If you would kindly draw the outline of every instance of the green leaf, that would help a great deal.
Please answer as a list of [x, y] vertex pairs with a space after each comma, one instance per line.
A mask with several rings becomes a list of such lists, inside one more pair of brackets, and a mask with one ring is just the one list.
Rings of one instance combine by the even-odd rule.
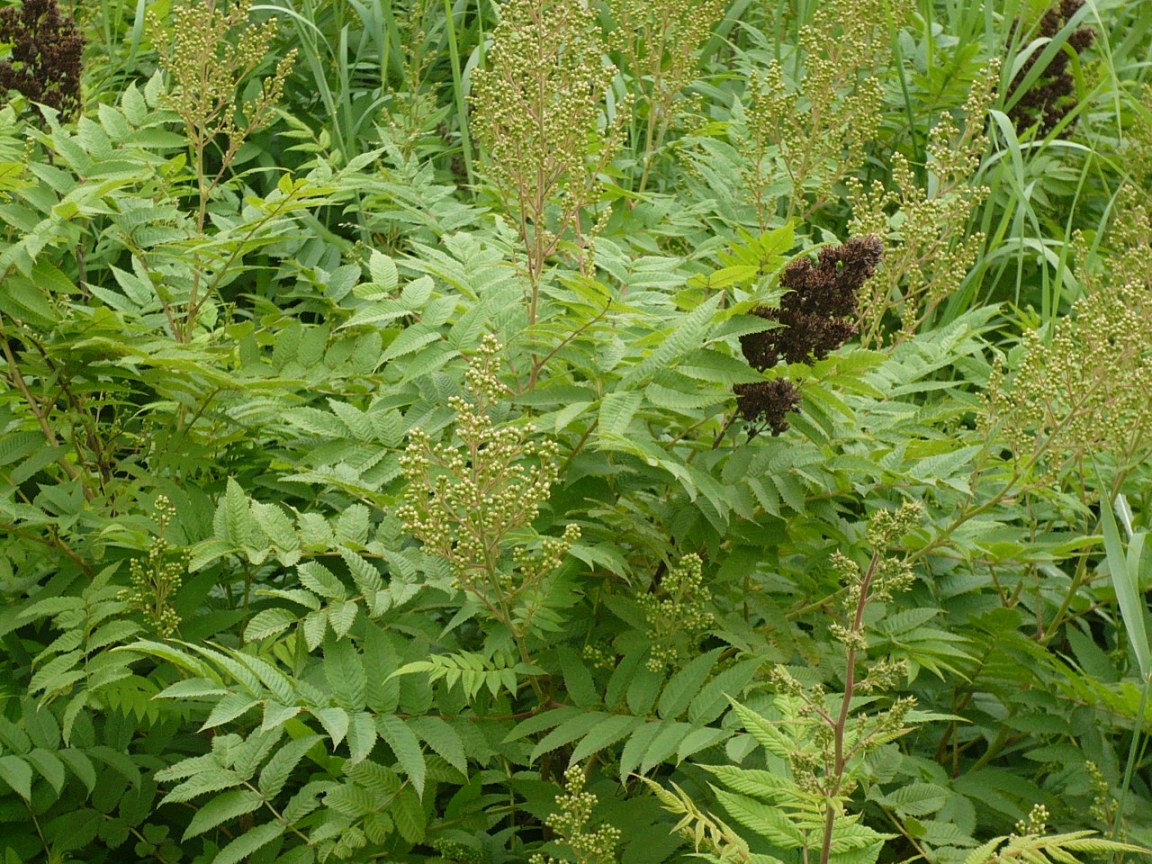
[[787, 849], [798, 849], [804, 846], [804, 834], [779, 808], [745, 796], [717, 789], [716, 794], [717, 799], [728, 813], [740, 824], [764, 838], [774, 845]]
[[583, 737], [569, 758], [571, 763], [579, 763], [588, 757], [616, 743], [631, 734], [646, 722], [644, 718], [624, 715], [613, 715], [598, 722], [587, 735]]
[[635, 414], [641, 405], [643, 394], [639, 391], [617, 391], [607, 394], [602, 400], [599, 413], [598, 435], [603, 436], [624, 436]]
[[369, 256], [369, 271], [372, 281], [372, 288], [390, 294], [394, 292], [398, 285], [398, 274], [395, 262], [388, 256], [374, 249]]
[[681, 319], [677, 326], [669, 333], [662, 337], [658, 348], [640, 363], [633, 367], [621, 380], [621, 387], [635, 387], [660, 370], [674, 367], [675, 362], [692, 351], [700, 348], [707, 333], [712, 318], [724, 295], [718, 293], [699, 305]]
[[738, 703], [733, 703], [733, 709], [738, 716], [743, 726], [762, 747], [774, 756], [786, 759], [792, 754], [794, 748], [791, 742], [771, 723], [751, 710]]
[[664, 674], [662, 670], [654, 671], [644, 665], [637, 668], [629, 684], [626, 694], [626, 699], [629, 710], [636, 715], [646, 715], [651, 712], [664, 682]]
[[66, 779], [65, 766], [55, 752], [38, 748], [26, 754], [24, 758], [33, 765], [39, 774], [44, 777], [53, 788], [58, 795], [61, 791]]
[[266, 800], [273, 800], [279, 795], [292, 772], [304, 756], [321, 738], [317, 735], [307, 735], [289, 742], [276, 750], [261, 771], [258, 780], [258, 788]]
[[346, 593], [344, 586], [339, 579], [329, 570], [318, 562], [310, 561], [298, 565], [297, 571], [301, 584], [311, 591], [328, 600], [341, 601], [345, 599]]
[[182, 839], [186, 841], [227, 821], [254, 811], [262, 805], [263, 801], [259, 793], [246, 789], [240, 789], [223, 793], [200, 807], [196, 808]]
[[423, 807], [418, 796], [408, 788], [401, 790], [392, 803], [389, 813], [397, 829], [407, 842], [414, 844], [419, 843], [424, 840], [426, 819]]
[[985, 864], [993, 858], [998, 848], [1007, 837], [1001, 836], [993, 839], [987, 842], [973, 850], [964, 858], [964, 864]]
[[257, 851], [283, 834], [285, 827], [280, 821], [262, 824], [247, 830], [230, 843], [212, 860], [212, 864], [235, 864]]
[[216, 704], [201, 727], [201, 731], [213, 728], [232, 721], [260, 704], [260, 700], [246, 694], [238, 693], [230, 693]]
[[347, 734], [347, 739], [350, 755], [350, 763], [355, 764], [367, 758], [371, 753], [376, 742], [377, 734], [372, 715], [366, 712], [359, 712], [352, 715]]
[[281, 726], [289, 720], [299, 714], [303, 709], [297, 705], [283, 705], [272, 701], [264, 702], [264, 711], [261, 726], [261, 731], [268, 731]]
[[664, 723], [650, 721], [637, 728], [626, 743], [621, 754], [620, 767], [620, 775], [621, 783], [626, 782], [627, 777], [639, 768], [644, 755], [656, 737], [665, 727]]
[[245, 629], [245, 641], [249, 642], [258, 641], [282, 632], [297, 621], [299, 616], [291, 611], [282, 607], [273, 607], [262, 610], [254, 615]]
[[31, 801], [31, 786], [33, 775], [33, 770], [29, 763], [22, 758], [12, 755], [0, 756], [0, 778], [26, 801]]
[[81, 780], [89, 794], [93, 792], [97, 783], [97, 774], [91, 761], [82, 751], [71, 748], [57, 751], [60, 758], [77, 778]]
[[666, 719], [675, 719], [688, 709], [693, 699], [697, 697], [701, 688], [724, 649], [717, 648], [692, 660], [669, 680], [660, 696], [657, 710], [660, 717]]
[[161, 803], [181, 803], [205, 794], [221, 791], [239, 786], [244, 782], [242, 777], [235, 772], [229, 769], [217, 767], [203, 769], [175, 787], [162, 799]]
[[358, 604], [353, 600], [345, 600], [341, 602], [332, 603], [328, 611], [328, 621], [336, 638], [340, 639], [347, 635], [354, 625], [358, 614]]
[[677, 751], [682, 741], [693, 732], [693, 728], [690, 724], [676, 722], [672, 723], [664, 721], [658, 734], [654, 736], [644, 754], [640, 767], [640, 773], [645, 774], [657, 765], [672, 757]]
[[365, 706], [365, 696], [367, 684], [367, 675], [360, 655], [350, 640], [329, 638], [324, 645], [324, 673], [330, 689], [338, 704], [345, 709], [353, 712], [362, 710]]
[[328, 627], [328, 609], [318, 609], [305, 616], [302, 627], [308, 651], [314, 651], [323, 643]]
[[564, 678], [565, 689], [569, 698], [578, 708], [593, 708], [599, 701], [599, 695], [590, 671], [576, 652], [567, 647], [562, 647], [556, 652]]
[[448, 723], [440, 717], [426, 716], [408, 719], [407, 724], [430, 748], [463, 774], [467, 775], [467, 758], [463, 741], [459, 733]]
[[596, 726], [615, 715], [609, 715], [602, 712], [582, 713], [562, 723], [554, 729], [539, 742], [531, 752], [530, 759], [532, 763], [542, 755], [579, 739], [590, 733]]
[[248, 544], [249, 540], [257, 526], [251, 515], [249, 501], [242, 488], [234, 479], [228, 478], [225, 494], [218, 511], [219, 523], [216, 534], [231, 543], [234, 548], [242, 548]]
[[5, 312], [12, 317], [35, 327], [50, 328], [57, 322], [58, 314], [46, 292], [32, 280], [19, 274], [10, 274], [0, 282], [0, 311]]
[[411, 729], [400, 718], [390, 715], [376, 717], [377, 728], [380, 735], [393, 751], [400, 765], [408, 775], [419, 796], [423, 796], [426, 769], [425, 760], [418, 739]]
[[678, 743], [676, 751], [676, 759], [677, 765], [696, 753], [720, 743], [732, 737], [732, 731], [711, 727], [701, 727], [693, 730]]
[[511, 742], [555, 727], [571, 718], [583, 716], [585, 712], [578, 708], [565, 706], [537, 714], [522, 721], [513, 728], [504, 739], [505, 743]]
[[[1100, 515], [1108, 566], [1129, 641], [1139, 665], [1142, 680], [1147, 681], [1152, 673], [1152, 645], [1149, 641], [1145, 625], [1146, 605], [1140, 593], [1139, 555], [1134, 560], [1124, 555], [1120, 534], [1111, 506], [1101, 504]], [[1119, 501], [1113, 503], [1119, 507]]]
[[786, 776], [768, 771], [755, 769], [746, 769], [731, 765], [722, 766], [702, 766], [728, 788], [744, 795], [770, 802], [798, 802], [803, 800], [804, 794], [793, 780]]
[[688, 709], [688, 720], [694, 724], [712, 723], [729, 707], [729, 699], [738, 697], [747, 685], [753, 681], [763, 661], [758, 659], [752, 659], [738, 663], [717, 675], [708, 682], [693, 699]]
[[324, 728], [332, 742], [333, 747], [338, 746], [347, 734], [350, 723], [350, 716], [343, 708], [330, 707], [328, 708], [314, 708], [310, 711], [319, 721]]
[[427, 345], [441, 339], [440, 333], [422, 324], [416, 324], [400, 333], [388, 346], [381, 357], [382, 361], [387, 362], [417, 351]]

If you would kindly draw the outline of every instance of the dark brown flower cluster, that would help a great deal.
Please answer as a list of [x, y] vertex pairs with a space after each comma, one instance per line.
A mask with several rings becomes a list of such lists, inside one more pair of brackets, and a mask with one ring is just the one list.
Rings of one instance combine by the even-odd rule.
[[[788, 363], [810, 363], [824, 358], [856, 333], [857, 291], [874, 274], [883, 252], [883, 242], [876, 236], [849, 239], [844, 245], [822, 248], [815, 263], [809, 258], [799, 259], [788, 267], [781, 278], [781, 285], [788, 290], [777, 309], [760, 305], [751, 314], [778, 323], [776, 328], [740, 337], [741, 348], [748, 363], [760, 372], [772, 367], [782, 360]], [[800, 397], [795, 385], [786, 378], [734, 386], [739, 414], [747, 421], [766, 425], [775, 436], [788, 428], [787, 413], [798, 409]]]
[[[1055, 54], [1046, 68], [1010, 110], [1009, 114], [1017, 129], [1022, 131], [1038, 123], [1039, 136], [1045, 136], [1065, 118], [1075, 105], [1073, 76], [1069, 70], [1070, 57], [1064, 50]], [[1062, 0], [1059, 4], [1049, 9], [1040, 20], [1035, 38], [1053, 39], [1083, 5], [1083, 0]], [[1093, 43], [1095, 35], [1093, 28], [1080, 27], [1070, 34], [1067, 43], [1078, 56]], [[1042, 46], [1032, 53], [1014, 78], [1009, 90], [1010, 94], [1016, 93], [1043, 51]]]
[[74, 21], [60, 12], [55, 0], [25, 0], [21, 7], [11, 6], [0, 10], [0, 41], [11, 44], [11, 58], [0, 63], [0, 91], [17, 90], [31, 101], [41, 103], [57, 110], [66, 118], [80, 108], [82, 60], [84, 40]]
[[786, 415], [798, 409], [801, 398], [796, 386], [788, 379], [776, 379], [754, 383], [734, 385], [734, 391], [737, 397], [737, 407], [740, 414], [748, 422], [767, 426], [773, 435], [780, 435], [790, 426]]

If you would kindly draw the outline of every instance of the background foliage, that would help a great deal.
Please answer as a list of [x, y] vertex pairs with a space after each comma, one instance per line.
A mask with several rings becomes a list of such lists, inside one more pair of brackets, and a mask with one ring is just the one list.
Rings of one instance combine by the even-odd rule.
[[0, 637], [0, 858], [2, 862], [659, 862], [695, 858], [768, 864], [1140, 860], [1152, 844], [1149, 570], [1152, 272], [1152, 7], [1139, 3], [624, 0], [154, 2], [22, 0], [0, 11]]

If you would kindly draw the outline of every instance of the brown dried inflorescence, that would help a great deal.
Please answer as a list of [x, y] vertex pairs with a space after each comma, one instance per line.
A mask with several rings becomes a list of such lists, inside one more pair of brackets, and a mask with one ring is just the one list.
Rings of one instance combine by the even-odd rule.
[[[1039, 136], [1045, 136], [1066, 117], [1075, 105], [1074, 93], [1075, 83], [1069, 68], [1070, 56], [1064, 51], [1058, 51], [1052, 58], [1049, 64], [1008, 113], [1018, 129], [1023, 130], [1037, 124]], [[1053, 39], [1083, 6], [1083, 0], [1062, 0], [1059, 4], [1049, 9], [1040, 20], [1035, 38]], [[1095, 31], [1087, 26], [1078, 28], [1068, 36], [1067, 43], [1078, 56], [1094, 42]], [[1044, 48], [1039, 48], [1030, 55], [1013, 80], [1009, 92], [1014, 94], [1018, 90], [1042, 53]]]
[[[856, 333], [857, 291], [874, 273], [883, 253], [883, 241], [873, 235], [848, 240], [844, 245], [822, 248], [815, 263], [809, 257], [792, 262], [781, 278], [781, 285], [788, 290], [778, 308], [759, 306], [751, 314], [778, 323], [775, 328], [742, 336], [740, 340], [743, 353], [749, 364], [759, 371], [765, 371], [783, 360], [789, 363], [810, 363], [824, 358]], [[784, 378], [735, 386], [739, 413], [748, 421], [765, 423], [775, 436], [788, 429], [787, 414], [797, 409], [801, 397], [793, 383]]]
[[801, 397], [794, 384], [786, 379], [775, 379], [756, 383], [734, 385], [734, 391], [737, 396], [737, 407], [741, 416], [750, 423], [766, 424], [773, 435], [782, 434], [789, 426], [787, 414], [798, 409]]
[[0, 41], [11, 43], [11, 58], [0, 63], [0, 90], [18, 90], [31, 101], [44, 104], [58, 111], [67, 118], [80, 108], [83, 37], [72, 19], [61, 13], [55, 0], [26, 0], [20, 7], [10, 7], [0, 10]]

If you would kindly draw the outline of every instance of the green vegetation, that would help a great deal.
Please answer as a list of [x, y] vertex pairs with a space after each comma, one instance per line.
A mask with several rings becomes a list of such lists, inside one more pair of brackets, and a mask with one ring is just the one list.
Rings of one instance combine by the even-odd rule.
[[1152, 843], [1152, 564], [1146, 551], [1152, 500], [1152, 4], [1122, 0], [475, 0], [101, 0], [3, 0], [0, 34], [0, 863], [147, 861], [192, 864], [366, 862], [649, 864], [694, 860], [780, 864], [1059, 864], [1147, 861]]

